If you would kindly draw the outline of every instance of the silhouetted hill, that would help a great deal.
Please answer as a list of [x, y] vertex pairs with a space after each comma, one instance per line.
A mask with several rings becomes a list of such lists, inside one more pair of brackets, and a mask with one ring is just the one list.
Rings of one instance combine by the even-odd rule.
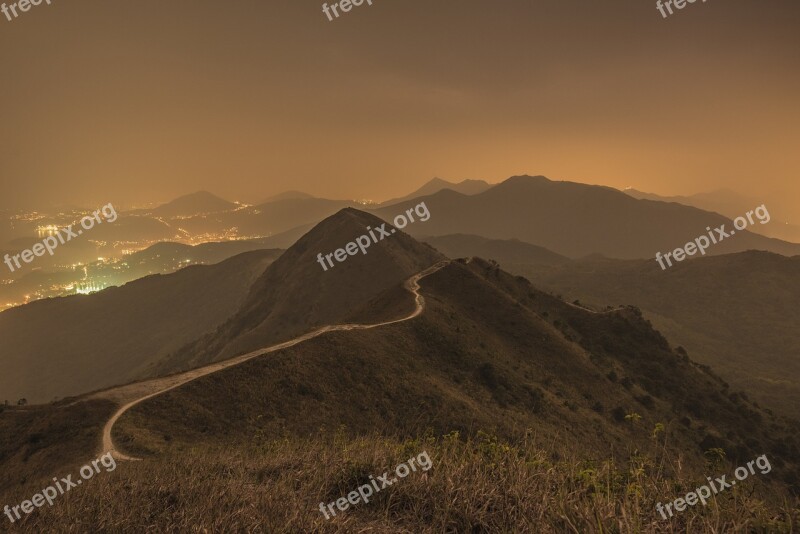
[[[355, 311], [392, 286], [442, 259], [441, 255], [429, 246], [422, 244], [400, 231], [371, 245], [365, 255], [359, 251], [342, 263], [335, 262], [326, 272], [318, 261], [318, 254], [329, 254], [367, 233], [369, 227], [375, 229], [384, 223], [371, 214], [347, 207], [321, 222], [292, 246], [254, 283], [247, 299], [239, 311], [215, 332], [182, 349], [163, 363], [170, 368], [179, 367], [188, 368], [249, 351], [295, 337], [317, 326], [342, 322]], [[164, 367], [160, 366], [153, 371], [156, 376], [162, 374]]]
[[[720, 215], [677, 204], [635, 199], [615, 189], [568, 182], [553, 182], [544, 177], [516, 176], [477, 195], [467, 196], [446, 189], [435, 194], [375, 210], [375, 214], [388, 220], [424, 199], [432, 217], [423, 225], [410, 225], [405, 229], [413, 236], [437, 236], [453, 234], [471, 234], [493, 239], [517, 239], [544, 247], [559, 254], [575, 258], [597, 253], [610, 257], [628, 259], [653, 257], [657, 251], [671, 251], [706, 233], [706, 226], [714, 228], [725, 223], [729, 231], [733, 227], [732, 222]], [[786, 255], [800, 254], [800, 246], [744, 231], [737, 231], [735, 235], [708, 249], [707, 254], [721, 254], [753, 249], [770, 251]]]
[[200, 191], [195, 193], [190, 194], [179, 197], [171, 201], [152, 210], [153, 215], [164, 217], [170, 217], [189, 216], [234, 210], [237, 206], [236, 204], [225, 200], [207, 191]]
[[434, 178], [417, 190], [405, 196], [386, 201], [380, 204], [381, 207], [389, 206], [400, 202], [434, 194], [445, 189], [452, 190], [467, 195], [473, 195], [484, 191], [492, 187], [492, 185], [482, 180], [471, 180], [467, 179], [457, 183], [444, 180], [440, 178]]
[[220, 324], [239, 308], [253, 283], [280, 252], [265, 250], [243, 254], [213, 266], [193, 266], [169, 275], [155, 275], [94, 294], [42, 300], [0, 313], [0, 360], [6, 370], [0, 374], [0, 397], [14, 401], [25, 396], [29, 402], [44, 402], [134, 380], [139, 377], [148, 365]]
[[270, 197], [261, 202], [261, 204], [264, 204], [284, 200], [308, 199], [315, 198], [314, 196], [300, 191], [290, 190]]

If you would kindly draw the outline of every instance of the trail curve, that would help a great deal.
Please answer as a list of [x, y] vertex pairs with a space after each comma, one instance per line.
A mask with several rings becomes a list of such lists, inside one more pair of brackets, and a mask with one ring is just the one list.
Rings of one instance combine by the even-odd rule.
[[419, 280], [437, 271], [449, 263], [449, 260], [443, 260], [409, 278], [404, 284], [405, 288], [415, 295], [415, 310], [406, 317], [375, 324], [351, 324], [327, 325], [288, 341], [264, 348], [220, 362], [211, 364], [175, 375], [138, 382], [103, 391], [95, 394], [90, 398], [102, 398], [112, 400], [122, 405], [104, 425], [100, 455], [109, 452], [118, 460], [129, 461], [140, 460], [118, 451], [114, 445], [112, 437], [112, 429], [121, 416], [133, 407], [149, 399], [157, 396], [197, 379], [243, 363], [252, 359], [269, 353], [288, 348], [331, 331], [365, 330], [407, 321], [419, 316], [424, 311], [425, 301], [420, 292]]

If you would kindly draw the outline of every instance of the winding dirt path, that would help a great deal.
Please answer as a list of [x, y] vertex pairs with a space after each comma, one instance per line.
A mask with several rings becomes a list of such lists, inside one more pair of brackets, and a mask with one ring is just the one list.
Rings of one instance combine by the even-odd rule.
[[404, 287], [415, 295], [415, 310], [408, 316], [394, 320], [370, 325], [356, 324], [327, 325], [288, 341], [179, 374], [130, 384], [100, 392], [91, 397], [111, 400], [122, 405], [104, 425], [100, 455], [110, 452], [117, 460], [140, 460], [126, 455], [115, 448], [112, 437], [113, 426], [125, 412], [140, 403], [197, 379], [240, 364], [257, 357], [293, 346], [331, 331], [356, 330], [370, 329], [406, 321], [419, 316], [424, 309], [425, 301], [420, 292], [419, 280], [437, 271], [449, 263], [449, 260], [444, 260], [414, 275], [405, 282]]

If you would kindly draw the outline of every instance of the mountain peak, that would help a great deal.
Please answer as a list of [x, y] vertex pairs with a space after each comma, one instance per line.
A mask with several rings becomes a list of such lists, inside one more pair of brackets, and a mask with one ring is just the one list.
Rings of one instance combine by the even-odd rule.
[[181, 196], [154, 209], [152, 213], [162, 216], [189, 216], [198, 214], [211, 213], [231, 210], [237, 208], [236, 204], [223, 199], [212, 193], [204, 190]]
[[318, 326], [347, 322], [349, 317], [385, 292], [398, 287], [411, 276], [445, 258], [440, 253], [373, 215], [354, 208], [344, 208], [317, 224], [265, 270], [252, 287], [250, 293], [238, 312], [216, 332], [179, 352], [177, 358], [192, 366], [250, 351], [310, 331]]
[[262, 204], [284, 200], [288, 200], [311, 199], [316, 197], [307, 193], [295, 190], [289, 190], [270, 197], [259, 203]]
[[382, 203], [381, 207], [389, 206], [395, 204], [405, 201], [432, 195], [444, 190], [451, 190], [464, 195], [475, 195], [490, 189], [492, 185], [482, 180], [466, 179], [458, 183], [448, 181], [438, 177], [434, 177], [417, 190], [409, 194], [399, 198], [392, 199]]
[[551, 183], [554, 181], [542, 175], [530, 176], [532, 175], [515, 175], [500, 183], [503, 184], [528, 183]]

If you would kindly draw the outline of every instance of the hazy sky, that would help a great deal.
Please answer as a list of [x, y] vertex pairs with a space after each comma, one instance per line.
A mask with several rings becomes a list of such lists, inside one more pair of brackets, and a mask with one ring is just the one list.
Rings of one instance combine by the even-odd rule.
[[87, 204], [159, 201], [204, 188], [232, 200], [257, 201], [286, 189], [298, 189], [326, 197], [383, 199], [404, 194], [436, 175], [451, 180], [479, 178], [494, 182], [522, 173], [672, 194], [686, 194], [725, 186], [751, 195], [774, 194], [800, 198], [800, 1], [712, 0], [692, 4], [664, 20], [651, 0], [492, 0], [374, 0], [329, 23], [316, 0], [151, 1], [88, 0], [80, 2], [51, 0], [9, 22], [0, 14], [0, 206], [79, 202]]

